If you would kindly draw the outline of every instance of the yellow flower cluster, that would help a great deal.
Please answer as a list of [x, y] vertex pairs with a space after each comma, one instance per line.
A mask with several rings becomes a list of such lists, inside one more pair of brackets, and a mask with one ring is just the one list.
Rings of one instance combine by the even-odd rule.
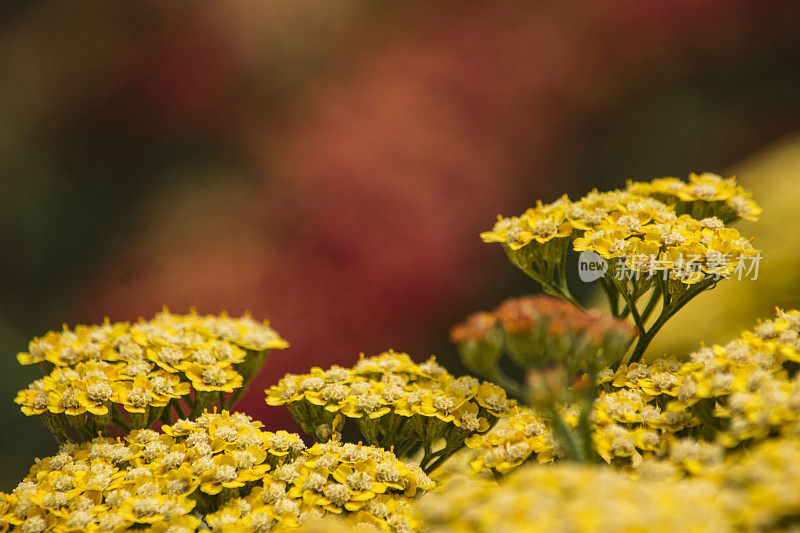
[[[645, 458], [660, 458], [670, 451], [670, 445], [689, 429], [698, 425], [698, 419], [685, 411], [665, 410], [640, 391], [622, 389], [614, 392], [601, 392], [594, 404], [592, 415], [591, 439], [596, 452], [604, 461], [617, 466], [637, 465]], [[473, 472], [489, 470], [497, 474], [505, 474], [533, 458], [540, 463], [546, 463], [563, 457], [564, 450], [553, 437], [551, 419], [525, 410], [515, 416], [501, 421], [488, 433], [471, 437], [465, 444], [479, 453], [471, 462]], [[567, 428], [572, 429], [578, 425], [579, 414], [576, 404], [562, 409], [561, 415]]]
[[561, 453], [545, 420], [529, 409], [520, 409], [520, 412], [510, 417], [502, 419], [487, 433], [473, 435], [466, 440], [466, 444], [469, 448], [481, 452], [469, 463], [474, 473], [485, 470], [490, 470], [496, 474], [506, 474], [528, 460], [533, 456], [540, 463], [552, 462]]
[[765, 441], [749, 451], [731, 457], [723, 467], [710, 477], [720, 484], [722, 493], [727, 495], [729, 514], [742, 531], [771, 531], [790, 530], [789, 524], [796, 524], [800, 514], [800, 442], [795, 438], [789, 439], [773, 439]]
[[592, 437], [596, 451], [605, 461], [618, 466], [638, 463], [644, 457], [661, 457], [669, 450], [669, 446], [681, 435], [699, 424], [699, 420], [690, 412], [662, 408], [659, 402], [637, 390], [624, 389], [609, 393], [601, 393], [595, 405], [593, 431]]
[[632, 469], [626, 469], [633, 478], [667, 478], [696, 477], [710, 479], [723, 471], [726, 467], [726, 462], [738, 460], [741, 454], [733, 454], [726, 458], [726, 450], [722, 445], [691, 437], [683, 437], [681, 438], [673, 438], [661, 457], [650, 455], [634, 464]]
[[[287, 460], [294, 460], [306, 447], [299, 435], [284, 431], [264, 432], [260, 428], [264, 425], [243, 414], [224, 411], [220, 414], [206, 413], [195, 420], [178, 420], [174, 425], [161, 427], [165, 435], [160, 439], [168, 444], [174, 439], [195, 451], [192, 467], [194, 473], [200, 475], [200, 491], [207, 495], [216, 495], [224, 492], [228, 495], [239, 495], [255, 481], [262, 478], [268, 470]], [[141, 430], [148, 435], [155, 435], [151, 430]]]
[[688, 380], [680, 375], [681, 363], [671, 359], [661, 359], [649, 365], [640, 364], [622, 365], [615, 374], [607, 368], [599, 382], [611, 384], [609, 389], [602, 391], [595, 403], [593, 422], [593, 438], [598, 454], [606, 461], [615, 464], [636, 464], [644, 457], [661, 457], [675, 439], [700, 423], [691, 411], [671, 408], [668, 402], [680, 392], [685, 395]]
[[[755, 220], [762, 211], [733, 177], [726, 179], [714, 174], [691, 174], [687, 182], [673, 177], [648, 182], [629, 182], [626, 189], [600, 193], [596, 189], [574, 203], [566, 195], [550, 204], [539, 203], [518, 217], [504, 218], [500, 216], [491, 231], [480, 233], [484, 243], [501, 243], [512, 263], [540, 284], [545, 292], [581, 307], [570, 291], [566, 273], [568, 250], [584, 253], [579, 266], [600, 283], [609, 301], [611, 313], [618, 318], [631, 317], [639, 331], [639, 339], [629, 358], [633, 362], [639, 361], [654, 336], [672, 316], [698, 294], [714, 287], [719, 280], [727, 278], [757, 278], [761, 256], [746, 237], [726, 225], [741, 218]], [[651, 314], [660, 309], [659, 315], [651, 322]]]
[[411, 499], [420, 492], [433, 489], [436, 484], [416, 465], [403, 463], [391, 452], [380, 448], [330, 441], [316, 444], [293, 461], [286, 462], [263, 477], [263, 484], [256, 487], [245, 497], [228, 501], [218, 511], [207, 516], [206, 520], [211, 529], [226, 531], [288, 531], [330, 515], [343, 517], [347, 523], [358, 525], [360, 530], [370, 526], [376, 531], [403, 533], [417, 530], [418, 525]]
[[[761, 210], [750, 198], [750, 193], [738, 186], [733, 178], [725, 179], [713, 174], [692, 174], [687, 182], [674, 178], [657, 179], [649, 183], [629, 182], [627, 189], [600, 193], [595, 190], [574, 203], [565, 196], [550, 204], [539, 203], [519, 217], [499, 218], [492, 230], [481, 234], [483, 241], [501, 243], [506, 246], [514, 263], [525, 271], [538, 261], [558, 263], [570, 240], [575, 251], [593, 251], [607, 260], [622, 259], [610, 263], [611, 275], [623, 268], [647, 279], [658, 275], [669, 280], [672, 292], [681, 292], [682, 286], [695, 284], [701, 281], [731, 276], [744, 259], [753, 257], [757, 252], [747, 239], [725, 224], [741, 218], [755, 220]], [[528, 253], [517, 254], [531, 243], [535, 244]]]
[[99, 438], [79, 444], [65, 443], [58, 454], [37, 462], [26, 479], [9, 495], [3, 495], [0, 520], [27, 533], [74, 531], [119, 531], [130, 528], [158, 531], [194, 531], [202, 522], [191, 511], [207, 512], [217, 509], [222, 501], [247, 492], [272, 467], [283, 461], [293, 461], [305, 447], [298, 436], [282, 432], [274, 433], [261, 431], [261, 424], [242, 414], [224, 411], [219, 414], [206, 413], [194, 421], [182, 420], [172, 426], [163, 426], [164, 434], [148, 429], [134, 430], [123, 439]]
[[148, 321], [109, 323], [52, 331], [30, 342], [28, 352], [18, 354], [20, 364], [39, 364], [49, 374], [18, 393], [16, 400], [26, 415], [40, 415], [60, 440], [68, 439], [67, 422], [85, 438], [90, 438], [113, 424], [125, 429], [149, 427], [155, 420], [170, 421], [172, 407], [182, 417], [184, 405], [194, 417], [213, 405], [230, 406], [237, 400], [244, 385], [261, 368], [269, 350], [285, 348], [288, 344], [265, 323], [259, 323], [248, 316], [233, 318], [226, 316], [176, 315], [165, 310]]
[[661, 458], [646, 457], [633, 469], [626, 472], [586, 466], [567, 466], [562, 462], [542, 467], [531, 463], [516, 470], [496, 483], [480, 478], [459, 478], [445, 490], [420, 500], [418, 506], [424, 525], [430, 531], [598, 531], [789, 531], [800, 515], [800, 440], [793, 436], [772, 438], [749, 447], [727, 452], [723, 446], [687, 437], [674, 439], [667, 455]]
[[687, 213], [698, 219], [716, 215], [727, 223], [740, 219], [755, 221], [761, 213], [761, 209], [751, 198], [752, 194], [736, 183], [735, 177], [724, 179], [714, 173], [691, 173], [687, 182], [672, 177], [657, 179], [649, 182], [628, 182], [627, 192], [657, 199], [675, 208], [678, 214]]
[[559, 532], [672, 533], [677, 531], [700, 532], [724, 532], [733, 531], [726, 516], [724, 503], [718, 498], [714, 483], [698, 480], [644, 480], [634, 481], [611, 469], [558, 463], [553, 465], [527, 465], [511, 473], [497, 484], [474, 480], [458, 484], [441, 493], [433, 493], [420, 500], [417, 505], [426, 531], [441, 533], [470, 533], [491, 532], [520, 533], [534, 531]]
[[635, 478], [649, 480], [676, 479], [683, 474], [687, 474], [693, 479], [699, 479], [713, 483], [720, 502], [724, 504], [727, 517], [736, 531], [788, 531], [800, 516], [800, 442], [795, 435], [787, 438], [779, 437], [766, 440], [748, 448], [742, 448], [726, 455], [724, 447], [690, 439], [682, 439], [675, 444], [668, 457], [662, 460], [649, 459], [642, 462], [633, 473]]
[[312, 368], [308, 374], [298, 375], [288, 374], [276, 385], [267, 390], [267, 405], [287, 405], [292, 415], [306, 432], [322, 441], [339, 431], [346, 420], [355, 420], [365, 440], [370, 444], [393, 450], [401, 458], [421, 446], [424, 451], [421, 466], [429, 471], [461, 448], [466, 438], [474, 433], [487, 431], [497, 419], [512, 413], [517, 402], [508, 398], [502, 388], [467, 376], [455, 378], [432, 359], [418, 365], [407, 354], [389, 351], [373, 357], [362, 357], [354, 367], [349, 369], [335, 366], [327, 370]]
[[660, 360], [648, 365], [634, 364], [620, 367], [615, 374], [608, 373], [604, 379], [616, 391], [636, 391], [655, 408], [662, 406], [667, 413], [684, 413], [691, 416], [694, 424], [702, 423], [707, 439], [716, 441], [730, 448], [779, 435], [792, 436], [800, 433], [800, 376], [797, 372], [797, 365], [800, 361], [800, 312], [778, 310], [776, 318], [763, 321], [751, 331], [746, 331], [724, 346], [718, 345], [703, 347], [691, 354], [689, 361], [680, 365], [673, 361]]

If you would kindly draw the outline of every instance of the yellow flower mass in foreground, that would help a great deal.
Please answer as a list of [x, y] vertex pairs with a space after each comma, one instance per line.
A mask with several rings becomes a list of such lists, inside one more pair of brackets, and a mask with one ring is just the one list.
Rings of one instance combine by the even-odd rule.
[[434, 482], [416, 465], [402, 462], [390, 451], [367, 446], [329, 442], [308, 448], [295, 433], [262, 431], [261, 425], [242, 413], [205, 413], [195, 421], [181, 420], [159, 432], [148, 429], [133, 431], [123, 439], [97, 438], [79, 445], [66, 443], [56, 455], [37, 463], [12, 493], [1, 497], [0, 521], [28, 532], [57, 531], [119, 531], [127, 528], [192, 532], [204, 522], [217, 531], [236, 529], [254, 531], [287, 530], [329, 514], [347, 514], [349, 522], [379, 525], [407, 532], [418, 526], [410, 499], [434, 487]]

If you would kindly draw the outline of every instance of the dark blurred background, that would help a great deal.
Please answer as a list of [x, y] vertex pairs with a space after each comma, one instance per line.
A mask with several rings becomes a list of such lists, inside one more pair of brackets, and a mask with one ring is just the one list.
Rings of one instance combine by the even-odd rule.
[[[263, 389], [287, 371], [301, 372], [314, 364], [350, 363], [361, 350], [371, 354], [392, 346], [421, 358], [432, 352], [457, 369], [446, 331], [472, 310], [492, 307], [507, 296], [536, 289], [508, 263], [499, 248], [482, 245], [476, 235], [491, 225], [496, 213], [516, 214], [540, 198], [550, 201], [565, 191], [577, 197], [590, 188], [621, 186], [625, 179], [687, 174], [691, 170], [729, 171], [800, 133], [800, 3], [791, 1], [733, 0], [503, 2], [241, 1], [223, 3], [138, 1], [6, 1], [0, 4], [0, 398], [0, 491], [13, 487], [36, 457], [52, 454], [54, 446], [38, 419], [22, 417], [12, 399], [37, 373], [14, 360], [29, 338], [61, 325], [150, 316], [164, 304], [181, 313], [194, 304], [203, 313], [252, 311], [257, 318], [268, 318], [293, 346], [272, 358], [240, 407], [274, 428], [288, 423], [286, 412], [263, 404]], [[759, 173], [753, 165], [743, 180], [759, 194]]]

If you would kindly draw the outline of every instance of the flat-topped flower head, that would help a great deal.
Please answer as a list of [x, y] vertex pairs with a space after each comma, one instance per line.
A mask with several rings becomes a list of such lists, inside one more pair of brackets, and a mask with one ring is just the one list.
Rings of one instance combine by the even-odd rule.
[[[565, 197], [551, 204], [538, 203], [518, 217], [499, 218], [492, 231], [481, 233], [484, 242], [502, 244], [513, 263], [542, 285], [546, 292], [576, 303], [569, 290], [564, 272], [567, 250], [594, 252], [610, 262], [608, 276], [619, 272], [618, 263], [651, 277], [658, 272], [668, 271], [677, 288], [695, 285], [708, 276], [725, 277], [730, 275], [729, 263], [741, 258], [738, 253], [724, 261], [725, 250], [716, 249], [708, 257], [701, 274], [691, 274], [683, 267], [657, 266], [658, 262], [674, 263], [680, 254], [695, 253], [695, 249], [673, 250], [675, 246], [707, 245], [714, 235], [703, 233], [725, 231], [724, 225], [742, 218], [755, 221], [761, 210], [733, 177], [725, 179], [712, 173], [690, 174], [687, 182], [676, 178], [664, 178], [646, 182], [629, 182], [625, 191], [591, 192], [574, 203]], [[643, 260], [629, 261], [631, 255], [642, 256]], [[637, 245], [637, 240], [650, 243], [645, 247]], [[611, 286], [609, 290], [619, 292], [619, 287]], [[683, 262], [696, 261], [684, 256]], [[705, 249], [698, 251], [701, 258], [705, 253]], [[639, 264], [649, 265], [644, 268], [633, 266]]]
[[237, 318], [230, 317], [226, 312], [219, 315], [199, 315], [193, 311], [187, 315], [179, 315], [171, 313], [167, 309], [157, 314], [154, 320], [162, 324], [170, 326], [174, 329], [188, 329], [189, 331], [204, 332], [224, 342], [233, 344], [248, 350], [259, 351], [274, 349], [280, 349], [288, 347], [288, 343], [269, 327], [269, 321], [259, 322], [253, 319], [249, 313]]
[[[756, 220], [761, 210], [733, 177], [725, 178], [710, 173], [690, 174], [686, 181], [671, 177], [645, 182], [628, 182], [626, 190], [603, 192], [593, 191], [574, 203], [565, 197], [546, 206], [540, 202], [518, 217], [500, 218], [492, 230], [481, 234], [484, 242], [502, 244], [511, 262], [542, 286], [544, 292], [580, 307], [569, 287], [567, 254], [570, 250], [582, 253], [579, 264], [582, 280], [598, 282], [608, 299], [611, 313], [619, 318], [632, 318], [641, 335], [631, 353], [631, 360], [639, 360], [655, 334], [674, 313], [703, 291], [710, 290], [722, 279], [757, 275], [760, 256], [748, 239], [725, 225], [741, 219]], [[474, 371], [484, 373], [475, 362], [470, 362]], [[657, 311], [661, 315], [651, 320], [651, 314]]]
[[689, 213], [697, 219], [707, 216], [717, 216], [727, 223], [742, 218], [748, 220], [756, 220], [761, 213], [761, 208], [750, 198], [752, 194], [738, 184], [735, 177], [724, 178], [714, 173], [691, 173], [686, 181], [675, 178], [666, 178], [648, 183], [639, 183], [629, 182], [628, 190], [633, 193], [656, 198], [674, 206], [680, 213]]
[[517, 404], [501, 388], [470, 377], [455, 378], [432, 358], [418, 365], [407, 354], [390, 351], [371, 357], [362, 356], [350, 370], [337, 367], [326, 370], [312, 368], [309, 374], [299, 375], [288, 374], [267, 392], [267, 405], [287, 405], [290, 412], [306, 433], [321, 441], [337, 438], [346, 423], [355, 424], [366, 441], [373, 445], [401, 451], [401, 455], [419, 445], [427, 448], [440, 438], [447, 442], [445, 450], [434, 456], [432, 451], [423, 457], [422, 465], [429, 468], [438, 460], [443, 461], [462, 447], [466, 436], [488, 430], [497, 418], [510, 415]]
[[[18, 394], [16, 399], [26, 415], [40, 415], [60, 440], [69, 436], [61, 429], [70, 424], [85, 439], [116, 426], [125, 427], [129, 422], [136, 427], [147, 427], [158, 419], [172, 420], [172, 410], [181, 416], [186, 403], [193, 417], [218, 403], [232, 403], [238, 399], [237, 393], [260, 368], [269, 350], [285, 348], [287, 343], [265, 323], [259, 323], [247, 315], [234, 319], [225, 314], [202, 316], [194, 312], [184, 315], [174, 314], [165, 310], [150, 320], [112, 323], [107, 320], [101, 325], [68, 327], [56, 332], [51, 331], [29, 343], [29, 352], [19, 354], [18, 359], [22, 364], [40, 363], [50, 374]], [[130, 420], [126, 421], [113, 413], [120, 410], [127, 412]]]

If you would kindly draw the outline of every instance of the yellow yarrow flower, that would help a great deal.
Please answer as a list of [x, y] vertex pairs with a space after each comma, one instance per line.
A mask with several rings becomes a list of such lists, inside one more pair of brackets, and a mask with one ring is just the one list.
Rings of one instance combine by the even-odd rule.
[[72, 426], [86, 439], [115, 426], [125, 429], [130, 422], [136, 427], [146, 427], [160, 418], [171, 421], [173, 409], [179, 417], [184, 415], [182, 406], [188, 404], [190, 414], [197, 417], [204, 409], [235, 402], [241, 393], [236, 394], [260, 368], [269, 350], [285, 348], [288, 344], [265, 323], [258, 323], [248, 315], [238, 318], [196, 314], [178, 315], [165, 311], [150, 320], [112, 323], [107, 319], [101, 325], [66, 327], [29, 342], [29, 352], [19, 354], [18, 359], [21, 364], [40, 363], [50, 374], [17, 394], [16, 401], [26, 415], [40, 415], [60, 440], [68, 437], [67, 424]]
[[361, 357], [353, 369], [334, 367], [325, 371], [315, 367], [306, 375], [287, 375], [267, 391], [267, 405], [287, 405], [291, 414], [307, 433], [323, 441], [340, 432], [347, 420], [354, 422], [367, 442], [397, 451], [401, 457], [420, 445], [425, 451], [421, 464], [427, 468], [438, 465], [463, 446], [464, 439], [471, 434], [488, 430], [497, 419], [512, 413], [517, 402], [508, 398], [503, 388], [468, 377], [455, 378], [432, 358], [425, 363], [417, 364], [406, 354], [389, 351], [373, 357]]
[[414, 531], [420, 526], [410, 499], [420, 491], [433, 490], [434, 484], [416, 465], [408, 465], [399, 460], [389, 451], [368, 446], [330, 442], [313, 446], [295, 460], [284, 464], [263, 477], [262, 484], [255, 487], [243, 498], [230, 500], [217, 511], [205, 517], [212, 527], [228, 530], [260, 530], [287, 531], [311, 524], [326, 517], [336, 517], [348, 524], [363, 524], [375, 526], [384, 531]]
[[477, 480], [461, 483], [441, 493], [432, 494], [421, 500], [417, 506], [427, 527], [441, 532], [487, 532], [504, 531], [512, 533], [536, 530], [559, 532], [564, 531], [649, 531], [653, 532], [692, 531], [734, 531], [722, 501], [717, 498], [711, 483], [702, 481], [642, 480], [635, 482], [610, 469], [562, 464], [557, 465], [529, 465], [515, 471], [496, 485]]

